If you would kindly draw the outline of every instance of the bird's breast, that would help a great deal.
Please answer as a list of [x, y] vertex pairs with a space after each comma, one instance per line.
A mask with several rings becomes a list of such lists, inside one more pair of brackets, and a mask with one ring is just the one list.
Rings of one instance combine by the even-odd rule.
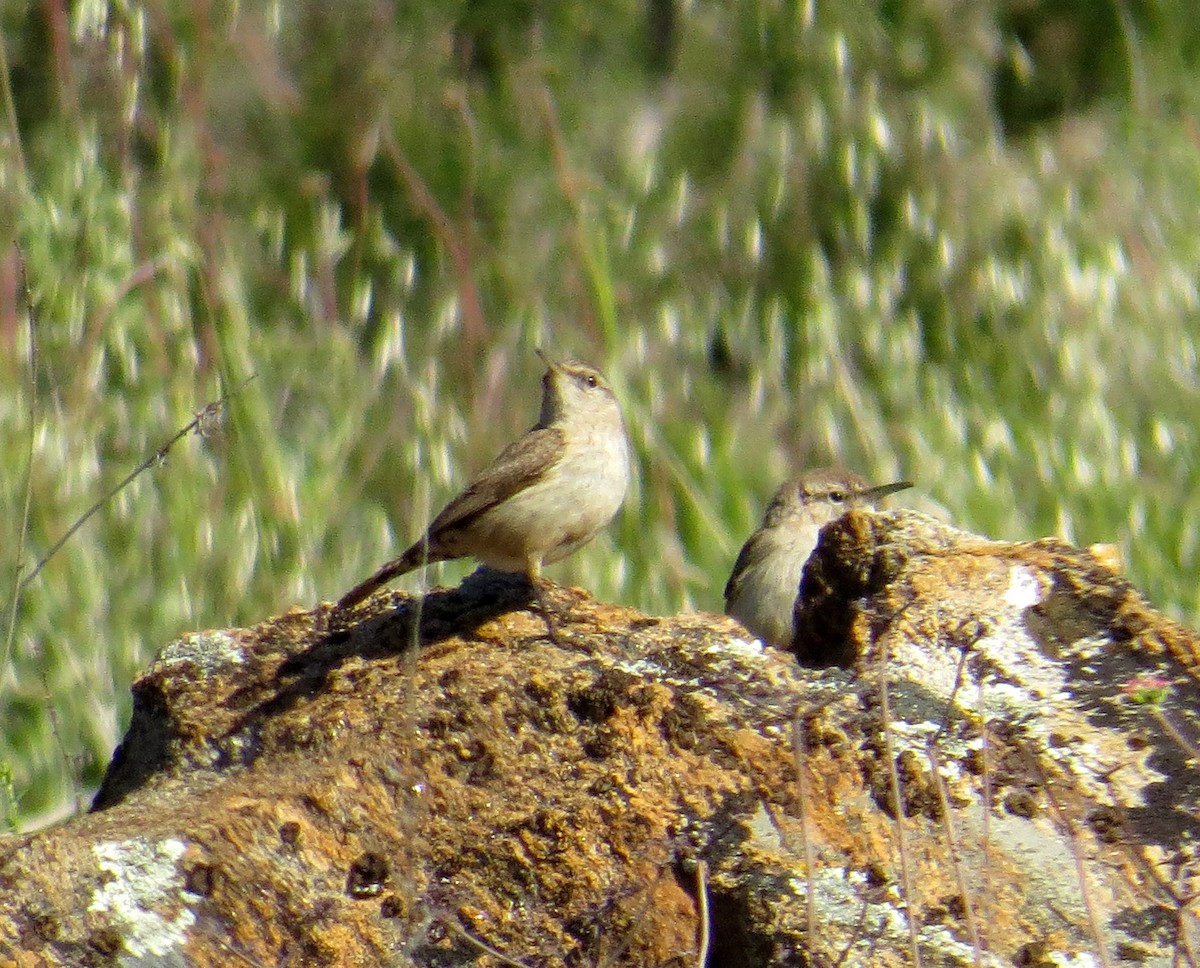
[[512, 562], [536, 558], [546, 564], [562, 559], [587, 542], [616, 515], [625, 497], [630, 477], [630, 456], [623, 430], [619, 435], [586, 431], [565, 436], [563, 456], [537, 480], [490, 511], [477, 526], [488, 532], [491, 554], [480, 554], [481, 559], [496, 567], [508, 567]]

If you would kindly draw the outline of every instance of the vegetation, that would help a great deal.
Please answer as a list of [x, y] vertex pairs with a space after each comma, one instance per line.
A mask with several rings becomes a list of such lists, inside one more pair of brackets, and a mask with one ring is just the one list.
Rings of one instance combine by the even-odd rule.
[[[0, 20], [0, 490], [0, 565], [15, 608], [0, 667], [0, 812], [23, 828], [85, 804], [129, 718], [129, 684], [163, 644], [190, 630], [246, 622], [335, 597], [417, 534], [432, 512], [537, 414], [538, 345], [600, 364], [624, 401], [640, 477], [618, 522], [550, 575], [650, 612], [717, 608], [731, 561], [777, 483], [795, 469], [837, 460], [880, 479], [903, 473], [919, 483], [908, 502], [998, 538], [1061, 537], [1119, 545], [1130, 577], [1157, 603], [1192, 623], [1200, 617], [1197, 454], [1198, 66], [1200, 30], [1186, 0], [1134, 5], [1117, 0], [680, 3], [674, 0], [553, 5], [507, 0], [414, 3], [160, 4], [129, 0], [7, 5]], [[75, 520], [211, 402], [229, 394], [222, 422], [209, 418], [90, 518], [18, 595], [22, 580]], [[427, 581], [458, 581], [465, 563], [431, 571]]]

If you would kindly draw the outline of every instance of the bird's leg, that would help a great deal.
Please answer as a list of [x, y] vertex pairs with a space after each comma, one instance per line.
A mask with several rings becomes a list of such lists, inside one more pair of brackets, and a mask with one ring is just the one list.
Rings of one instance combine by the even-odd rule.
[[547, 600], [542, 585], [542, 580], [538, 579], [534, 586], [539, 608], [546, 623], [548, 636], [551, 642], [561, 647], [567, 643], [560, 637], [558, 626], [552, 611], [552, 607]]
[[558, 625], [554, 617], [553, 608], [546, 593], [544, 580], [541, 576], [541, 560], [531, 560], [527, 567], [527, 575], [531, 584], [538, 607], [546, 623], [549, 641], [561, 647], [566, 644], [559, 634]]

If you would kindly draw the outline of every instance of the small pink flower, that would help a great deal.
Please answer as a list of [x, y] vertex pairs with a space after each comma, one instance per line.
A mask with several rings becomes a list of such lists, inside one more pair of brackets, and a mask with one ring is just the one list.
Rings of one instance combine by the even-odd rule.
[[1133, 678], [1122, 686], [1122, 693], [1133, 702], [1140, 705], [1159, 705], [1166, 699], [1170, 692], [1170, 681], [1163, 676], [1155, 674], [1150, 674]]

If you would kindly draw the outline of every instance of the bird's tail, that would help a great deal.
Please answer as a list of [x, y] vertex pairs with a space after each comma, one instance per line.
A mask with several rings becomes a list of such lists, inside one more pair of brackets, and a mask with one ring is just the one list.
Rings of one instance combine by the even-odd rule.
[[443, 559], [430, 553], [424, 541], [420, 541], [412, 546], [400, 556], [388, 562], [368, 578], [343, 595], [338, 601], [335, 607], [336, 612], [346, 610], [358, 604], [387, 582], [414, 569]]

